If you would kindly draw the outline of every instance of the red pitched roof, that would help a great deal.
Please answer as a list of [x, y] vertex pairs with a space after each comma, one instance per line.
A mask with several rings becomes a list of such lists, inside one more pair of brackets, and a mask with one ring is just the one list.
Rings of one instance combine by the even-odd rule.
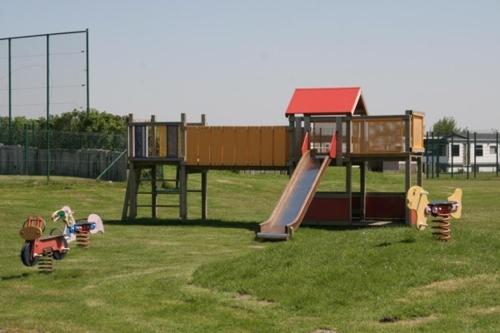
[[362, 97], [360, 87], [349, 87], [347, 88], [300, 88], [296, 89], [286, 111], [286, 115], [303, 114], [307, 114], [312, 115], [316, 114], [327, 115], [352, 114], [367, 114], [366, 108]]

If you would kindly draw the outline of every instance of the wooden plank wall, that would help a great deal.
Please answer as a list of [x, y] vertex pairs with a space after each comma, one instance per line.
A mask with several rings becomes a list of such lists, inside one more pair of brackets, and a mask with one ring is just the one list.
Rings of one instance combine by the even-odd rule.
[[225, 126], [189, 126], [187, 129], [187, 150], [186, 159], [187, 165], [196, 166], [255, 167], [287, 167], [289, 148], [288, 127], [284, 126], [253, 126], [247, 127]]
[[415, 150], [423, 150], [424, 148], [424, 119], [423, 115], [412, 115], [412, 149]]

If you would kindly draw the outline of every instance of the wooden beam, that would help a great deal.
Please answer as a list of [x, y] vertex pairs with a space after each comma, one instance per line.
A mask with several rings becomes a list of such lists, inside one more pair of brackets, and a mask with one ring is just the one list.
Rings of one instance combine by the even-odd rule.
[[417, 185], [422, 187], [423, 183], [423, 165], [422, 156], [418, 156], [420, 157], [417, 157]]
[[[406, 159], [405, 164], [405, 185], [404, 183], [405, 194], [409, 192], [408, 191], [411, 186], [411, 158], [410, 156]], [[405, 207], [406, 224], [410, 224], [410, 211], [407, 206], [406, 204], [405, 206]]]
[[336, 146], [336, 165], [340, 167], [343, 163], [343, 157], [344, 155], [342, 151], [343, 135], [342, 122], [342, 118], [340, 117], [336, 117], [335, 122], [336, 120], [336, 133], [337, 137]]
[[207, 218], [207, 175], [208, 171], [203, 171], [201, 174], [201, 218], [204, 222]]
[[187, 218], [187, 178], [186, 165], [182, 162], [179, 167], [179, 185], [180, 189], [179, 200], [180, 200], [179, 205], [180, 210], [179, 215], [182, 220], [186, 220]]
[[129, 218], [131, 219], [135, 219], [137, 215], [137, 195], [139, 186], [141, 171], [141, 169], [136, 167], [134, 164], [131, 164], [131, 168], [129, 172], [129, 177], [131, 178], [130, 199], [130, 211]]
[[368, 162], [364, 161], [360, 164], [360, 192], [361, 196], [360, 201], [360, 217], [363, 222], [366, 218], [366, 175], [367, 163]]
[[128, 157], [131, 158], [135, 155], [134, 150], [135, 143], [133, 138], [134, 136], [133, 126], [131, 125], [133, 122], [133, 115], [131, 112], [128, 116], [128, 127], [127, 125], [128, 133]]
[[157, 179], [157, 174], [156, 176], [157, 169], [156, 165], [153, 165], [151, 169], [151, 210], [152, 208], [151, 214], [153, 219], [156, 219], [157, 215], [157, 183], [156, 185]]
[[131, 188], [132, 185], [131, 184], [133, 177], [132, 178], [130, 172], [128, 172], [127, 184], [124, 201], [122, 212], [121, 220], [124, 221], [128, 219], [129, 217], [130, 198]]
[[352, 221], [352, 165], [350, 161], [349, 160], [346, 164], [346, 192], [348, 199], [348, 208], [349, 222], [351, 225]]

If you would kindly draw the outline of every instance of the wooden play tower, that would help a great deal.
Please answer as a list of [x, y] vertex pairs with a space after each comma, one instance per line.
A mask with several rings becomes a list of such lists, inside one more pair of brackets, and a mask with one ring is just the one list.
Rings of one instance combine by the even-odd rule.
[[[192, 192], [201, 192], [201, 218], [207, 219], [207, 171], [215, 169], [248, 170], [287, 170], [292, 174], [303, 158], [304, 148], [313, 158], [320, 159], [329, 154], [328, 166], [345, 167], [345, 191], [333, 192], [317, 192], [314, 183], [300, 217], [304, 222], [325, 225], [345, 225], [368, 224], [380, 221], [403, 221], [410, 224], [411, 218], [405, 204], [405, 193], [414, 182], [412, 178], [412, 165], [416, 173], [416, 185], [422, 185], [422, 170], [424, 118], [422, 113], [407, 111], [402, 115], [369, 116], [360, 89], [356, 88], [314, 88], [296, 89], [286, 112], [288, 126], [208, 126], [204, 114], [199, 123], [188, 123], [183, 113], [179, 122], [157, 122], [153, 116], [148, 122], [135, 122], [130, 114], [128, 130], [128, 147], [129, 173], [122, 218], [133, 221], [138, 215], [138, 208], [150, 208], [150, 217], [156, 218], [158, 208], [177, 208], [181, 219], [187, 219], [187, 193]], [[368, 192], [366, 188], [366, 173], [369, 161], [398, 161], [404, 164], [405, 180], [400, 192]], [[159, 171], [163, 165], [175, 165], [176, 176], [171, 179], [160, 177]], [[190, 174], [201, 174], [201, 189], [188, 189], [187, 181]], [[161, 204], [158, 197], [165, 194], [178, 196], [178, 205]], [[353, 167], [360, 168], [359, 190], [353, 190]], [[147, 204], [138, 202], [138, 195], [148, 195]], [[158, 185], [165, 181], [174, 183], [171, 188], [164, 188]], [[143, 191], [144, 186], [139, 186], [141, 182], [148, 182], [147, 191]]]

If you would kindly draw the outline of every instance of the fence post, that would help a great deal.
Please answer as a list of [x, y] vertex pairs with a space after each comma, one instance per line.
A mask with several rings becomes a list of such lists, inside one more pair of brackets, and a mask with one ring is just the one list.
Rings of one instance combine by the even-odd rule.
[[431, 144], [432, 142], [431, 149], [431, 178], [434, 178], [435, 168], [435, 147], [434, 136], [434, 132], [431, 132]]
[[467, 167], [466, 169], [467, 175], [467, 179], [471, 178], [470, 177], [470, 152], [471, 154], [470, 147], [470, 133], [468, 129], [467, 131], [467, 140], [466, 147], [467, 151], [466, 160]]
[[473, 173], [475, 179], [477, 175], [477, 160], [476, 156], [477, 156], [476, 152], [477, 138], [477, 134], [475, 131], [473, 134], [474, 150], [473, 148], [474, 154], [474, 164]]
[[451, 147], [450, 151], [451, 159], [451, 178], [455, 177], [454, 176], [454, 156], [453, 152], [454, 144], [454, 133], [452, 133], [451, 140]]
[[427, 130], [426, 134], [425, 147], [425, 167], [426, 179], [430, 178], [429, 177], [429, 144], [430, 146], [429, 139], [429, 133]]
[[496, 135], [496, 169], [496, 175], [498, 178], [499, 172], [499, 134], [497, 130]]
[[24, 171], [25, 175], [29, 175], [28, 166], [29, 144], [28, 140], [29, 140], [28, 130], [28, 126], [26, 125], [24, 125]]

